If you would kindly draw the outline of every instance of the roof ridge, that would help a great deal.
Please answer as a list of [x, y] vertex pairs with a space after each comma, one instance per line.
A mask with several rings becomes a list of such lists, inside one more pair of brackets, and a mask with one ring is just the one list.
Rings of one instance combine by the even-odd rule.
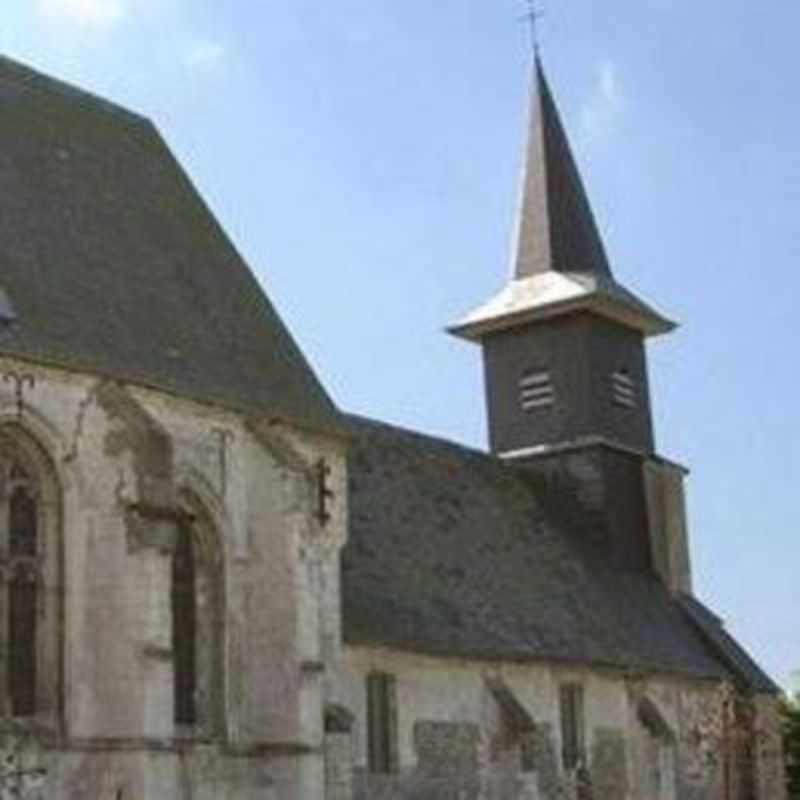
[[400, 435], [421, 440], [433, 445], [470, 455], [502, 466], [506, 463], [490, 452], [483, 449], [447, 438], [443, 435], [416, 430], [406, 426], [377, 419], [356, 413], [344, 412], [345, 420], [358, 427], [379, 429]]

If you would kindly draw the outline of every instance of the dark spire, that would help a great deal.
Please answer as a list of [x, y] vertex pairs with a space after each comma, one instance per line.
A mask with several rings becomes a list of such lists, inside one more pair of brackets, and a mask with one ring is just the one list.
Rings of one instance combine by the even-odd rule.
[[479, 341], [486, 334], [585, 309], [617, 321], [648, 336], [671, 331], [675, 325], [618, 283], [613, 277], [602, 240], [538, 53], [534, 57], [531, 90], [529, 131], [522, 172], [520, 200], [513, 245], [511, 279], [497, 295], [449, 329], [453, 334]]
[[610, 277], [611, 273], [603, 244], [563, 126], [544, 73], [541, 60], [537, 53], [534, 63], [530, 103], [530, 119], [522, 182], [515, 248], [513, 254], [513, 276], [518, 279], [546, 271], [594, 273]]

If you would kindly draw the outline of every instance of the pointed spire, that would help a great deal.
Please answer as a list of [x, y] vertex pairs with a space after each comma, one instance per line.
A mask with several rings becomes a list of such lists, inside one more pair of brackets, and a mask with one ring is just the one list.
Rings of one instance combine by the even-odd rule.
[[557, 108], [546, 79], [540, 56], [536, 53], [531, 84], [530, 117], [517, 223], [517, 231], [513, 254], [513, 277], [520, 280], [546, 271], [593, 273], [610, 277], [611, 272], [601, 238]]
[[511, 279], [497, 295], [448, 330], [455, 335], [478, 341], [487, 334], [582, 310], [613, 319], [648, 336], [669, 332], [676, 325], [614, 280], [599, 231], [558, 111], [545, 76], [539, 52], [534, 56], [528, 137], [523, 168], [515, 237], [513, 243]]

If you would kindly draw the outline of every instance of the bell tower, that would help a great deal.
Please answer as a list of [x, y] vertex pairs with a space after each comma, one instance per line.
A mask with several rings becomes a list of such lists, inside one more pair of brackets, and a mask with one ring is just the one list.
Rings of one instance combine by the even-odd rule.
[[608, 546], [622, 566], [648, 568], [656, 564], [652, 534], [654, 511], [648, 507], [649, 486], [646, 465], [664, 462], [656, 457], [644, 340], [673, 330], [676, 325], [615, 280], [555, 102], [537, 53], [532, 75], [529, 125], [509, 280], [498, 294], [449, 329], [455, 335], [480, 344], [483, 352], [490, 450], [499, 457], [542, 475], [574, 505], [579, 501], [590, 540]]

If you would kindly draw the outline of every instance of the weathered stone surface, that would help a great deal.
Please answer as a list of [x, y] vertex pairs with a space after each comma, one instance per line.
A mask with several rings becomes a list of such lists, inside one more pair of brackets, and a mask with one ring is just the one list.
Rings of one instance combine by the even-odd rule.
[[[722, 734], [731, 691], [711, 681], [629, 679], [617, 672], [544, 664], [518, 664], [429, 657], [372, 648], [341, 648], [339, 553], [347, 535], [347, 500], [344, 444], [278, 424], [262, 428], [226, 412], [135, 387], [110, 386], [88, 377], [37, 367], [36, 386], [20, 419], [12, 405], [0, 410], [3, 442], [32, 441], [53, 473], [53, 488], [42, 493], [43, 525], [55, 525], [53, 587], [65, 586], [51, 595], [60, 604], [57, 648], [41, 662], [46, 674], [56, 676], [57, 713], [27, 727], [31, 768], [46, 770], [42, 799], [187, 800], [224, 797], [294, 800], [385, 798], [476, 800], [572, 800], [581, 796], [577, 776], [562, 770], [558, 686], [576, 681], [584, 686], [591, 797], [612, 800], [647, 800], [643, 768], [624, 770], [635, 752], [625, 744], [640, 735], [636, 708], [642, 697], [652, 697], [675, 735], [675, 800], [713, 800], [721, 789], [725, 765]], [[210, 716], [193, 731], [176, 731], [172, 711], [173, 669], [170, 604], [171, 530], [180, 519], [191, 519], [204, 557], [220, 571], [197, 591], [204, 621], [217, 620], [200, 631], [200, 642], [218, 635], [219, 663], [198, 664], [200, 693], [216, 700]], [[375, 669], [397, 676], [398, 772], [387, 776], [366, 775], [364, 680]], [[752, 706], [758, 741], [755, 778], [759, 800], [780, 799], [778, 742], [767, 697]], [[322, 457], [331, 465], [331, 519], [323, 526], [315, 515], [313, 469]], [[352, 731], [345, 714], [329, 714], [326, 736], [324, 709], [353, 709]]]
[[755, 746], [754, 744], [755, 789], [757, 798], [768, 798], [776, 800], [785, 800], [787, 793], [784, 766], [783, 742], [774, 696], [760, 695], [752, 698], [754, 719]]
[[538, 787], [541, 797], [546, 800], [559, 797], [562, 790], [562, 782], [560, 777], [559, 760], [556, 754], [552, 731], [552, 724], [543, 722], [537, 730], [535, 741], [535, 761], [537, 768]]
[[592, 750], [590, 773], [591, 796], [605, 800], [624, 800], [628, 795], [628, 766], [624, 731], [599, 727], [595, 729]]
[[327, 732], [325, 738], [325, 780], [326, 800], [353, 800], [353, 763], [352, 740], [349, 732]]
[[[64, 592], [51, 583], [59, 607], [47, 613], [61, 622], [52, 656], [43, 650], [41, 674], [55, 676], [58, 736], [53, 736], [45, 715], [21, 729], [29, 732], [46, 772], [43, 800], [195, 800], [228, 797], [265, 800], [324, 797], [323, 709], [333, 688], [326, 676], [339, 656], [337, 557], [346, 536], [345, 455], [340, 440], [287, 428], [270, 433], [280, 437], [281, 447], [268, 448], [241, 416], [149, 390], [99, 381], [92, 377], [35, 367], [36, 388], [20, 417], [11, 405], [0, 407], [4, 447], [28, 436], [54, 466], [56, 494], [42, 493], [43, 524], [56, 525], [55, 546], [48, 546], [48, 569], [55, 564], [63, 575]], [[193, 730], [177, 730], [173, 720], [173, 659], [171, 646], [170, 568], [175, 526], [190, 519], [199, 552], [212, 570], [197, 574], [198, 648], [213, 660], [198, 664], [198, 703], [210, 710]], [[306, 473], [322, 458], [331, 466], [332, 515], [323, 531], [317, 523]], [[351, 767], [343, 753], [340, 775]], [[319, 664], [312, 673], [301, 665]], [[5, 369], [20, 368], [8, 360]]]
[[[725, 714], [733, 697], [750, 702], [731, 687], [711, 681], [691, 681], [660, 676], [631, 678], [617, 672], [546, 664], [492, 664], [488, 681], [486, 662], [428, 657], [400, 651], [347, 647], [339, 676], [340, 693], [355, 714], [352, 742], [355, 773], [355, 797], [363, 800], [409, 798], [478, 798], [490, 800], [721, 800], [733, 731], [726, 732]], [[369, 775], [366, 768], [364, 682], [371, 669], [394, 672], [398, 699], [399, 771], [391, 775]], [[583, 684], [586, 743], [585, 764], [574, 771], [562, 767], [558, 690], [560, 685], [577, 682]], [[764, 778], [755, 795], [747, 795], [743, 780], [732, 800], [783, 800], [775, 791], [779, 775], [773, 712], [766, 696], [753, 706], [764, 714], [756, 740], [762, 743]], [[515, 736], [491, 687], [500, 680], [536, 727], [532, 732]], [[728, 768], [743, 774], [744, 762], [733, 761]]]

